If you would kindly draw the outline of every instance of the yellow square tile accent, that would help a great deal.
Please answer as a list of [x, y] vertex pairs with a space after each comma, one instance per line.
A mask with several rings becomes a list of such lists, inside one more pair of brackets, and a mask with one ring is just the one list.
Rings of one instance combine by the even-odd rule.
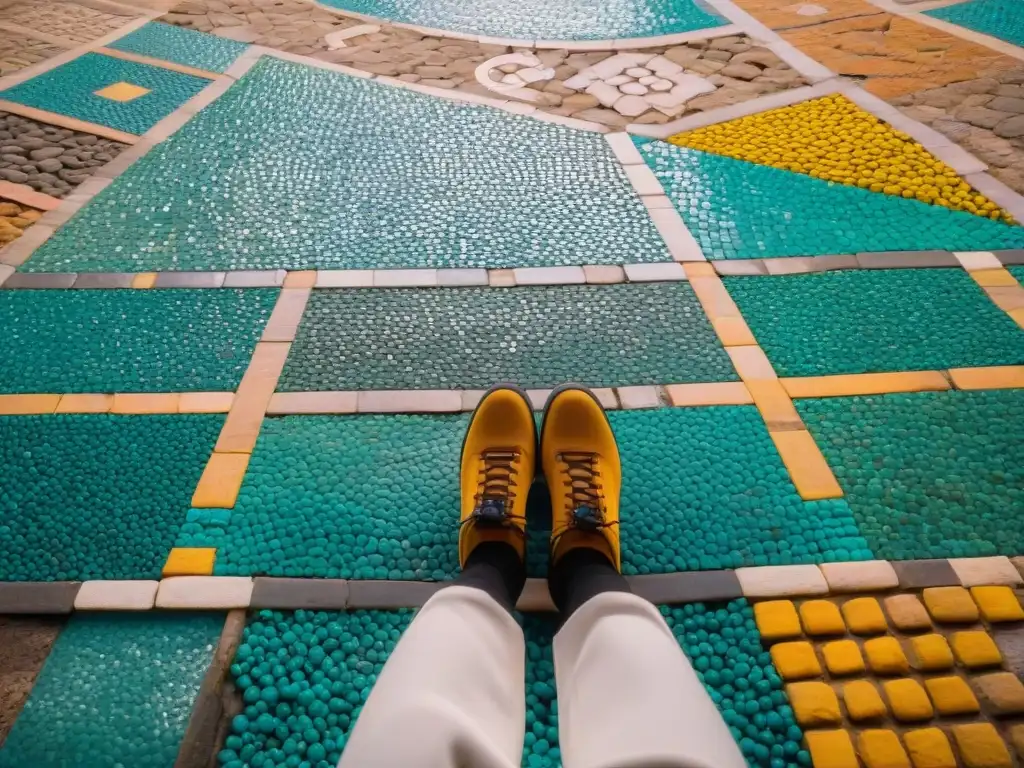
[[195, 508], [207, 508], [230, 509], [234, 507], [242, 484], [251, 455], [244, 453], [215, 453], [210, 458], [202, 474], [192, 498], [191, 506]]
[[1010, 586], [980, 586], [971, 588], [971, 594], [977, 604], [984, 619], [992, 623], [998, 623], [1024, 620], [1024, 611], [1016, 594]]
[[910, 644], [913, 667], [920, 671], [938, 671], [950, 669], [954, 664], [953, 654], [944, 636], [937, 634], [929, 634], [911, 638]]
[[924, 606], [915, 594], [902, 594], [889, 597], [884, 600], [884, 607], [891, 623], [898, 628], [905, 631], [918, 631], [931, 629], [931, 621]]
[[212, 575], [216, 552], [216, 548], [172, 548], [161, 573], [165, 577], [191, 575]]
[[909, 670], [909, 663], [901, 645], [896, 638], [888, 636], [867, 640], [864, 644], [864, 652], [867, 657], [868, 665], [875, 674], [886, 675], [906, 674]]
[[152, 90], [126, 82], [122, 81], [103, 88], [94, 92], [94, 95], [114, 101], [121, 102], [129, 102], [134, 100], [151, 92]]
[[925, 679], [925, 686], [938, 713], [944, 716], [977, 713], [980, 709], [979, 703], [965, 680], [957, 675], [947, 677]]
[[849, 734], [843, 730], [830, 730], [828, 731], [810, 731], [805, 733], [805, 740], [814, 768], [858, 768], [858, 761]]
[[880, 695], [873, 683], [863, 680], [846, 683], [842, 688], [843, 698], [847, 712], [851, 720], [860, 721], [878, 719], [885, 717], [887, 709]]
[[843, 615], [851, 632], [861, 635], [867, 635], [884, 633], [887, 629], [887, 625], [879, 603], [875, 598], [856, 598], [843, 604], [842, 609]]
[[131, 287], [134, 289], [150, 289], [154, 287], [158, 273], [152, 272], [146, 273], [138, 273], [133, 276]]
[[812, 600], [804, 603], [800, 606], [800, 618], [805, 631], [808, 635], [815, 636], [845, 634], [845, 626], [839, 608], [832, 602], [825, 600]]
[[1009, 730], [1010, 739], [1020, 759], [1024, 760], [1024, 725], [1014, 725]]
[[1002, 715], [1017, 714], [1024, 712], [1024, 686], [1015, 674], [1007, 672], [1000, 672], [973, 677], [972, 682], [984, 701], [987, 708], [996, 714]]
[[787, 415], [789, 408], [796, 414], [791, 400], [779, 401], [779, 409], [774, 405], [767, 405], [761, 397], [765, 389], [774, 386], [776, 382], [755, 382], [749, 386], [756, 405], [769, 427], [769, 435], [774, 443], [795, 487], [803, 500], [817, 500], [843, 497], [843, 491], [816, 443], [808, 431], [803, 429], [780, 431], [772, 428], [773, 424], [789, 424]]
[[1009, 752], [994, 726], [989, 723], [972, 723], [952, 727], [952, 733], [966, 768], [1012, 768], [1012, 761]]
[[911, 758], [914, 768], [956, 768], [956, 761], [946, 735], [939, 728], [927, 728], [904, 732], [904, 742]]
[[979, 614], [978, 609], [967, 590], [962, 587], [949, 586], [928, 588], [923, 591], [922, 596], [926, 606], [933, 619], [940, 622], [963, 623], [972, 623], [977, 621]]
[[1019, 284], [1010, 272], [1003, 268], [994, 268], [990, 269], [977, 270], [970, 272], [971, 277], [980, 285], [986, 287], [1007, 287], [1018, 286]]
[[840, 640], [827, 643], [822, 646], [822, 653], [827, 667], [833, 675], [847, 675], [860, 673], [864, 671], [864, 662], [859, 648], [853, 640]]
[[837, 696], [832, 688], [824, 682], [800, 682], [786, 685], [786, 692], [798, 723], [803, 726], [809, 727], [834, 726], [841, 725], [842, 720]]
[[800, 623], [794, 604], [790, 601], [779, 600], [756, 603], [754, 607], [755, 620], [759, 631], [763, 639], [770, 641], [797, 637], [801, 634]]
[[862, 732], [858, 737], [857, 748], [861, 758], [867, 768], [911, 768], [911, 764], [908, 756], [895, 732], [882, 729], [873, 729]]
[[771, 658], [780, 676], [785, 680], [797, 680], [822, 675], [822, 670], [810, 642], [802, 641], [776, 643], [770, 650]]
[[1000, 665], [1002, 661], [1000, 651], [991, 637], [985, 631], [963, 631], [954, 633], [951, 638], [951, 644], [958, 660], [966, 667], [975, 668]]
[[899, 679], [884, 682], [883, 687], [891, 710], [896, 719], [902, 722], [914, 722], [930, 719], [934, 713], [932, 705], [924, 689], [915, 679]]

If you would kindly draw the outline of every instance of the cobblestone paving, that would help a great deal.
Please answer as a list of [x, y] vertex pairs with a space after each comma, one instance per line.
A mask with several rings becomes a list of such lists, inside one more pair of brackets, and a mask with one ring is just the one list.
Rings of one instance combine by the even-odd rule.
[[[22, 69], [63, 53], [65, 49], [45, 41], [31, 39], [20, 34], [0, 29], [0, 76], [6, 76]], [[0, 23], [2, 23], [2, 11], [0, 11]]]
[[15, 24], [75, 43], [87, 43], [122, 26], [135, 17], [126, 6], [123, 14], [97, 10], [77, 3], [46, 0], [16, 0], [0, 8], [0, 23]]

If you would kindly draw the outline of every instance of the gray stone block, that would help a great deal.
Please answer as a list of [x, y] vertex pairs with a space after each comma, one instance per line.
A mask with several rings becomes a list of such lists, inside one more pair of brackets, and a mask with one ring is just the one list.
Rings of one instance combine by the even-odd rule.
[[8, 289], [64, 289], [71, 288], [76, 281], [78, 275], [74, 273], [32, 273], [16, 272], [3, 283], [3, 288]]
[[77, 289], [122, 289], [131, 288], [135, 275], [131, 273], [80, 273], [72, 286]]
[[357, 581], [353, 580], [348, 582], [349, 596], [347, 607], [351, 609], [361, 608], [372, 609], [408, 608], [421, 606], [437, 591], [451, 582], [434, 583], [426, 582], [372, 580], [370, 581]]
[[730, 570], [703, 571], [668, 574], [631, 576], [626, 578], [635, 593], [655, 604], [671, 604], [729, 600], [742, 597], [742, 590], [735, 572]]
[[949, 267], [960, 268], [960, 263], [951, 252], [938, 250], [928, 250], [926, 251], [898, 251], [871, 253], [858, 253], [856, 257], [859, 267], [866, 269], [924, 268]]
[[1006, 266], [1013, 266], [1024, 265], [1024, 249], [1012, 249], [1010, 250], [993, 251], [994, 255], [998, 258], [1001, 263]]
[[250, 608], [337, 610], [342, 610], [347, 606], [349, 597], [348, 581], [340, 579], [286, 578], [257, 577], [254, 581], [254, 587], [250, 604]]
[[69, 614], [72, 610], [81, 582], [0, 582], [0, 614]]
[[286, 274], [286, 270], [253, 270], [249, 271], [238, 271], [226, 273], [222, 287], [229, 288], [268, 287], [278, 287], [282, 285]]
[[155, 288], [220, 288], [225, 280], [225, 272], [162, 272], [157, 274], [156, 280], [154, 284]]
[[890, 562], [896, 572], [902, 589], [921, 589], [930, 587], [949, 586], [961, 586], [961, 581], [947, 559], [929, 559], [927, 560], [894, 561]]

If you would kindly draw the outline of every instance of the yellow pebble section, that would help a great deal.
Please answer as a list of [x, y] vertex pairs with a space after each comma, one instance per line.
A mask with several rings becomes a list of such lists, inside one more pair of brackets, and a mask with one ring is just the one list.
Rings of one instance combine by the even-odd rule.
[[918, 730], [909, 731], [904, 734], [904, 742], [911, 758], [914, 768], [956, 768], [956, 761], [948, 740], [943, 731], [937, 728], [926, 728]]
[[997, 220], [1012, 221], [1011, 217], [993, 202], [976, 191], [949, 166], [937, 159], [907, 134], [892, 128], [842, 95], [836, 94], [677, 134], [666, 140], [672, 144], [807, 175], [816, 178], [962, 211]]
[[893, 675], [904, 674], [909, 671], [909, 662], [898, 640], [890, 636], [868, 639], [864, 644], [864, 651], [868, 660], [868, 665], [875, 674], [882, 675]]
[[862, 721], [879, 719], [885, 717], [887, 713], [886, 707], [877, 689], [871, 682], [860, 680], [847, 683], [842, 688], [843, 700], [848, 714], [851, 719], [858, 722]]
[[913, 666], [920, 671], [940, 671], [952, 668], [954, 664], [953, 654], [946, 639], [940, 634], [930, 634], [911, 638], [910, 645]]
[[908, 756], [895, 732], [882, 729], [865, 730], [859, 735], [857, 743], [857, 750], [862, 760], [867, 768], [911, 768], [911, 764]]
[[1000, 623], [1024, 620], [1024, 611], [1013, 589], [1007, 586], [981, 586], [971, 588], [971, 594], [977, 604], [984, 619], [992, 623]]
[[841, 676], [862, 673], [865, 668], [864, 661], [860, 649], [854, 641], [847, 639], [827, 643], [822, 646], [822, 652], [826, 666], [831, 674]]
[[916, 722], [930, 719], [935, 714], [932, 705], [923, 687], [914, 679], [899, 679], [884, 682], [883, 686], [890, 708], [897, 720], [904, 722]]
[[798, 637], [801, 633], [800, 621], [795, 607], [791, 601], [778, 600], [758, 603], [754, 604], [754, 613], [758, 629], [763, 639], [769, 641]]
[[799, 682], [786, 685], [786, 691], [797, 721], [801, 726], [810, 727], [837, 726], [841, 724], [841, 715], [837, 696], [833, 689], [824, 682]]
[[770, 652], [772, 660], [780, 676], [785, 680], [796, 680], [820, 676], [822, 671], [812, 646], [807, 642], [799, 641], [780, 643], [772, 646]]
[[999, 650], [992, 638], [984, 631], [964, 631], [953, 633], [951, 643], [955, 654], [960, 663], [969, 668], [978, 668], [999, 665], [1003, 661]]
[[839, 608], [832, 602], [825, 600], [810, 600], [800, 605], [800, 617], [805, 633], [811, 636], [839, 635], [845, 633], [845, 626]]
[[1012, 762], [1009, 752], [993, 725], [989, 723], [973, 723], [954, 726], [951, 731], [966, 768], [1012, 768]]
[[972, 623], [978, 620], [979, 612], [977, 607], [968, 591], [962, 587], [935, 587], [924, 590], [922, 596], [929, 613], [935, 621], [953, 623]]
[[842, 607], [842, 613], [851, 632], [860, 635], [883, 634], [888, 628], [880, 606], [877, 600], [873, 598], [858, 598], [845, 602]]
[[858, 762], [851, 739], [848, 733], [842, 730], [829, 730], [827, 731], [812, 731], [805, 733], [805, 739], [812, 761], [814, 768], [858, 768]]
[[980, 711], [980, 705], [964, 678], [953, 676], [948, 677], [931, 678], [925, 680], [925, 686], [937, 712], [943, 716], [951, 716], [976, 713]]

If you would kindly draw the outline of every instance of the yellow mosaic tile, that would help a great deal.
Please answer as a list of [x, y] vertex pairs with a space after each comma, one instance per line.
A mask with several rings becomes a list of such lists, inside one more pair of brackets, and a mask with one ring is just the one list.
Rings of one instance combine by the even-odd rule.
[[933, 717], [934, 709], [923, 687], [914, 679], [899, 679], [884, 682], [883, 687], [891, 710], [895, 718], [902, 722], [914, 722], [927, 720]]
[[858, 722], [868, 720], [875, 720], [885, 717], [887, 713], [886, 707], [876, 687], [870, 682], [863, 680], [848, 682], [842, 688], [843, 701], [850, 719]]
[[1007, 586], [980, 586], [971, 588], [971, 595], [978, 606], [983, 618], [990, 623], [1000, 623], [1024, 620], [1024, 611], [1016, 594], [1013, 589]]
[[947, 737], [943, 731], [937, 728], [927, 728], [904, 732], [904, 741], [914, 768], [956, 768], [956, 761]]
[[882, 729], [865, 730], [858, 736], [857, 749], [859, 755], [867, 768], [911, 768], [911, 764], [908, 756], [895, 732]]
[[985, 631], [963, 631], [954, 633], [951, 638], [951, 644], [954, 652], [959, 662], [970, 669], [993, 666], [999, 666], [1003, 661], [999, 650], [992, 638]]
[[909, 663], [901, 645], [896, 638], [889, 636], [869, 639], [864, 644], [864, 652], [867, 657], [868, 666], [876, 675], [891, 675], [906, 674], [909, 670]]
[[999, 672], [973, 677], [971, 681], [981, 697], [987, 709], [998, 715], [1007, 715], [1024, 713], [1024, 685], [1015, 674], [1007, 672]]
[[780, 676], [785, 680], [798, 680], [806, 678], [820, 676], [822, 672], [819, 662], [810, 643], [803, 641], [777, 643], [770, 648], [771, 658]]
[[911, 638], [910, 643], [911, 658], [914, 668], [920, 671], [940, 671], [952, 668], [954, 664], [954, 657], [947, 641], [941, 634], [929, 634]]
[[1012, 759], [1006, 746], [993, 725], [989, 723], [970, 723], [952, 727], [953, 736], [966, 768], [1012, 768]]
[[817, 636], [837, 635], [845, 633], [845, 626], [839, 608], [832, 602], [825, 600], [810, 600], [800, 605], [800, 617], [804, 630], [808, 635]]
[[770, 641], [800, 636], [801, 632], [800, 622], [796, 609], [791, 601], [779, 600], [756, 603], [753, 607], [757, 626], [763, 639]]
[[212, 575], [216, 553], [216, 548], [184, 548], [176, 547], [171, 550], [162, 571], [164, 577], [192, 575]]
[[864, 671], [865, 667], [863, 658], [859, 648], [853, 640], [840, 640], [824, 644], [821, 649], [827, 667], [831, 674], [839, 676], [858, 674]]
[[129, 102], [141, 97], [151, 92], [152, 90], [126, 82], [122, 81], [101, 89], [94, 92], [94, 95], [114, 101], [121, 102]]
[[884, 600], [884, 607], [891, 623], [899, 629], [905, 631], [923, 631], [931, 628], [931, 621], [924, 606], [916, 595], [910, 594], [902, 594], [889, 597]]
[[980, 711], [980, 706], [977, 699], [967, 683], [963, 678], [955, 676], [926, 679], [924, 684], [936, 710], [942, 716], [951, 716], [976, 713]]
[[823, 682], [799, 682], [786, 685], [786, 692], [798, 723], [802, 726], [809, 727], [836, 726], [840, 725], [842, 721], [838, 700], [835, 691], [827, 684]]
[[884, 633], [887, 629], [887, 625], [879, 603], [875, 598], [856, 598], [843, 604], [842, 613], [851, 632], [861, 635], [867, 635]]
[[968, 591], [962, 587], [930, 587], [923, 591], [922, 596], [929, 612], [933, 619], [940, 622], [961, 623], [972, 623], [978, 620], [979, 612]]
[[810, 731], [805, 733], [805, 740], [814, 768], [858, 768], [858, 762], [850, 736], [845, 730], [831, 730], [829, 731]]
[[950, 167], [937, 159], [907, 134], [892, 128], [842, 95], [836, 94], [677, 134], [666, 140], [673, 144], [807, 175], [812, 177], [975, 214], [986, 218], [1011, 220], [1010, 216], [989, 199], [978, 193]]
[[1009, 730], [1009, 737], [1019, 758], [1024, 760], [1024, 725], [1014, 725]]

